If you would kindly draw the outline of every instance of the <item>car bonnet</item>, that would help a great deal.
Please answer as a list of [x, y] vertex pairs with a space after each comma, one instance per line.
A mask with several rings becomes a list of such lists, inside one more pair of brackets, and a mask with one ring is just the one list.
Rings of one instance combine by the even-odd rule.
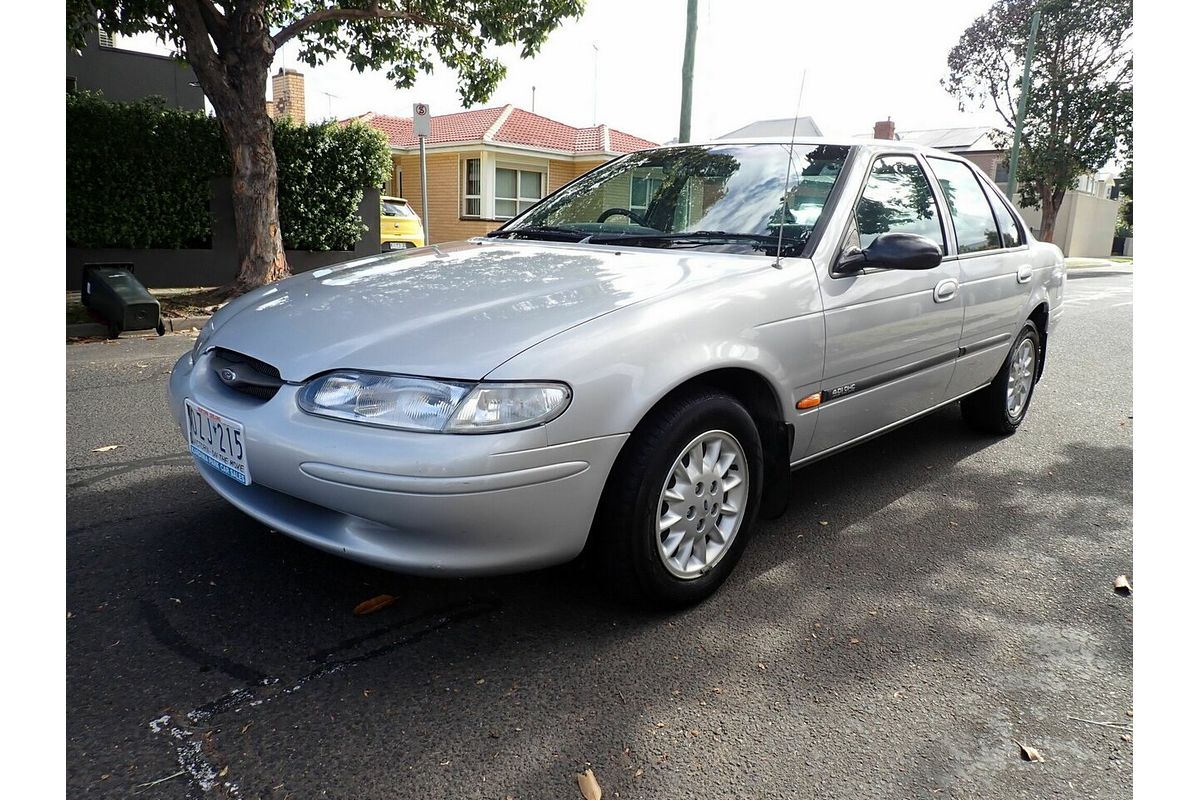
[[511, 242], [478, 240], [368, 258], [304, 273], [240, 297], [216, 315], [211, 343], [258, 359], [277, 368], [284, 380], [296, 382], [333, 369], [355, 369], [444, 378], [479, 379], [514, 355], [558, 333], [625, 306], [691, 287], [728, 274], [766, 265], [766, 258], [722, 255], [708, 252], [558, 245], [531, 241]]

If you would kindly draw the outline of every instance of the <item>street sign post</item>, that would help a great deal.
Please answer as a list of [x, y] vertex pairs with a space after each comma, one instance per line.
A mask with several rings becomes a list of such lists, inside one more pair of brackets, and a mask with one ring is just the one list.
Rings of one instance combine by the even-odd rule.
[[424, 241], [427, 246], [431, 243], [430, 238], [429, 216], [430, 216], [427, 192], [425, 139], [430, 136], [432, 128], [430, 110], [428, 104], [416, 102], [413, 106], [413, 127], [419, 143], [421, 202], [421, 215], [424, 237]]

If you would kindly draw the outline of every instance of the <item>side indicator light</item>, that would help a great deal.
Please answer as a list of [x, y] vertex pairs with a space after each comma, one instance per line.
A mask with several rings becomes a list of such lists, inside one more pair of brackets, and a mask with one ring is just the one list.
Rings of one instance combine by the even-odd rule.
[[821, 393], [817, 393], [811, 394], [796, 403], [796, 408], [800, 410], [804, 410], [816, 407], [821, 403]]

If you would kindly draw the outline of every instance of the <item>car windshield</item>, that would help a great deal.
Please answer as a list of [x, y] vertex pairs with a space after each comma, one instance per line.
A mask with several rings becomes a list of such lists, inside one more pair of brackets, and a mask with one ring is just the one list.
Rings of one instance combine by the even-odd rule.
[[586, 241], [599, 244], [625, 243], [635, 246], [707, 248], [735, 252], [768, 251], [773, 254], [782, 228], [784, 251], [794, 253], [807, 242], [849, 154], [849, 146], [797, 144], [792, 147], [790, 167], [788, 144], [742, 144], [672, 147], [632, 154], [595, 170], [529, 210], [492, 235], [515, 238], [540, 238], [561, 241]]

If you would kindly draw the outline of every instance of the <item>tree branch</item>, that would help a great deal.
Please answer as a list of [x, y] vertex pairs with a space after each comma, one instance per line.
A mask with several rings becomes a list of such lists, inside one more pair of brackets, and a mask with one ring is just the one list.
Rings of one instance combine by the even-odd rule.
[[214, 49], [199, 3], [206, 0], [175, 0], [174, 5], [180, 33], [184, 41], [186, 58], [195, 71], [201, 87], [217, 109], [219, 115], [236, 104], [236, 94], [229, 82], [227, 70]]
[[212, 0], [199, 0], [199, 10], [206, 27], [219, 50], [224, 51], [228, 43], [229, 27], [227, 18], [215, 5]]
[[378, 0], [365, 9], [345, 8], [338, 7], [323, 9], [311, 12], [281, 29], [273, 38], [276, 48], [300, 33], [322, 22], [339, 21], [394, 19], [432, 27], [441, 26], [451, 27], [466, 31], [460, 24], [451, 22], [440, 23], [428, 17], [405, 10], [380, 8]]

